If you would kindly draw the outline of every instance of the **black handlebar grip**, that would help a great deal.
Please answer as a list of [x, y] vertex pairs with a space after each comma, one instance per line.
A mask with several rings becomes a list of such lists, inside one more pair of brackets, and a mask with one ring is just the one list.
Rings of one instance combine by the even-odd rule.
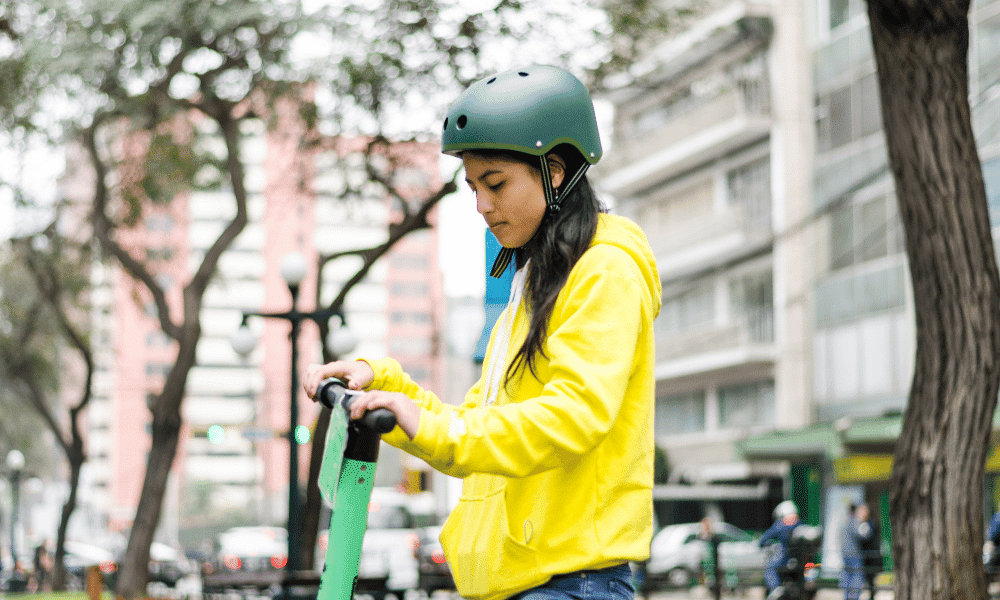
[[331, 377], [323, 380], [320, 384], [316, 396], [321, 403], [328, 408], [332, 409], [336, 406], [342, 405], [343, 398], [347, 391], [346, 384], [339, 379]]
[[[320, 385], [317, 395], [320, 402], [325, 406], [332, 409], [336, 406], [342, 406], [345, 410], [349, 410], [353, 399], [363, 392], [349, 390], [344, 382], [335, 378], [326, 378]], [[377, 408], [366, 412], [356, 423], [360, 426], [379, 434], [389, 433], [396, 425], [396, 419], [393, 412], [384, 408]]]
[[360, 425], [380, 434], [387, 433], [396, 427], [396, 419], [395, 415], [391, 410], [384, 408], [377, 408], [372, 410], [367, 411], [359, 420]]

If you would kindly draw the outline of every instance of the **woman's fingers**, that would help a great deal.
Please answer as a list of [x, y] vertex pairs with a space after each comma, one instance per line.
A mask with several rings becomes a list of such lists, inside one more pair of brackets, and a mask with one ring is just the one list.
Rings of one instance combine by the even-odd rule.
[[397, 424], [401, 427], [410, 439], [414, 439], [419, 427], [420, 409], [411, 399], [404, 394], [400, 393], [380, 391], [370, 391], [356, 398], [352, 403], [350, 409], [350, 419], [355, 420], [361, 418], [367, 411], [379, 408], [385, 408], [393, 412], [396, 417]]
[[374, 373], [370, 365], [363, 361], [336, 361], [322, 365], [314, 364], [308, 366], [303, 381], [303, 387], [310, 398], [314, 397], [322, 381], [327, 378], [334, 377], [344, 380], [350, 389], [359, 390], [369, 386], [374, 379]]

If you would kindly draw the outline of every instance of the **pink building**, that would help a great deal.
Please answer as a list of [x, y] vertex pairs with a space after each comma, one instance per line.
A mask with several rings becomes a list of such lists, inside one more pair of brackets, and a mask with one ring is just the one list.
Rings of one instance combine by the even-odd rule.
[[[251, 317], [248, 324], [258, 337], [257, 348], [246, 358], [236, 355], [229, 342], [244, 312], [280, 312], [290, 309], [291, 299], [278, 267], [289, 251], [303, 254], [311, 268], [299, 291], [299, 311], [316, 308], [317, 254], [377, 245], [386, 239], [388, 222], [401, 214], [395, 201], [370, 188], [344, 196], [345, 180], [359, 177], [361, 143], [324, 143], [305, 148], [299, 124], [291, 121], [270, 132], [262, 125], [245, 131], [243, 155], [247, 168], [250, 223], [222, 258], [216, 278], [207, 293], [201, 315], [203, 330], [196, 367], [191, 371], [183, 409], [185, 429], [165, 502], [160, 538], [191, 543], [184, 533], [238, 517], [246, 523], [284, 524], [287, 517], [288, 443], [281, 435], [289, 429], [290, 363], [289, 322]], [[118, 268], [96, 265], [93, 321], [98, 371], [94, 399], [88, 417], [90, 459], [86, 479], [93, 508], [106, 515], [111, 529], [126, 530], [135, 514], [150, 442], [147, 398], [159, 392], [177, 348], [160, 330], [148, 292]], [[445, 305], [438, 265], [436, 228], [408, 235], [346, 298], [346, 319], [358, 341], [357, 355], [398, 357], [420, 382], [436, 390], [442, 388], [443, 359], [438, 340]], [[139, 227], [120, 236], [137, 257], [151, 262], [174, 310], [180, 306], [180, 290], [234, 211], [231, 192], [222, 190], [181, 195], [168, 209], [149, 213]], [[439, 185], [436, 144], [397, 145], [391, 153], [402, 163], [393, 180], [404, 198], [414, 200]], [[342, 258], [325, 269], [321, 302], [325, 305], [356, 270], [360, 261]], [[306, 321], [299, 339], [300, 371], [321, 357], [316, 326]], [[404, 459], [387, 450], [378, 477], [389, 486], [403, 480]], [[65, 178], [66, 193], [85, 201], [90, 188], [85, 174]], [[300, 393], [300, 423], [311, 427], [318, 412], [317, 406]], [[308, 445], [299, 446], [303, 492], [309, 460]]]

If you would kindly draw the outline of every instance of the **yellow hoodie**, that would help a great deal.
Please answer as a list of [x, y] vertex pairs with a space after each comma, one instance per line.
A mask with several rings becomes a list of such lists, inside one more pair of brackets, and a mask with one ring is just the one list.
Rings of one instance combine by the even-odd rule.
[[[421, 458], [443, 473], [464, 478], [462, 497], [442, 528], [441, 541], [461, 597], [500, 600], [546, 582], [552, 575], [648, 559], [652, 527], [654, 376], [654, 320], [660, 308], [661, 286], [654, 258], [642, 230], [625, 218], [602, 214], [591, 246], [575, 265], [558, 297], [549, 322], [544, 354], [536, 359], [537, 378], [522, 370], [506, 387], [500, 384], [495, 403], [487, 403], [486, 372], [468, 393], [462, 406], [448, 405], [414, 383], [393, 359], [370, 360], [376, 377], [370, 388], [405, 393], [421, 407], [419, 430], [412, 441], [398, 428], [384, 437], [387, 442]], [[504, 371], [526, 337], [530, 318], [522, 301], [505, 309], [492, 333], [486, 356], [501, 347], [499, 329], [509, 331]]]

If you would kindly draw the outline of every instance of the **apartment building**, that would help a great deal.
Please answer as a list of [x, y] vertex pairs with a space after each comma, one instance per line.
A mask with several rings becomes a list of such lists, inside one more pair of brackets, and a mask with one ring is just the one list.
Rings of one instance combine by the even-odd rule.
[[[636, 81], [609, 95], [616, 108], [615, 145], [601, 171], [603, 188], [616, 196], [620, 210], [641, 223], [657, 253], [664, 289], [664, 307], [657, 324], [657, 443], [666, 451], [674, 482], [687, 484], [697, 505], [676, 502], [668, 518], [687, 521], [713, 509], [737, 524], [741, 513], [760, 511], [778, 497], [793, 497], [807, 521], [837, 531], [847, 503], [865, 500], [879, 509], [887, 537], [888, 480], [913, 370], [914, 339], [913, 300], [881, 119], [874, 61], [864, 0], [776, 0], [772, 2], [706, 3], [700, 13], [630, 71]], [[970, 98], [993, 226], [1000, 224], [1000, 1], [984, 0], [971, 5]], [[711, 487], [697, 491], [697, 484], [768, 482], [764, 501], [749, 494], [735, 505], [712, 498]], [[824, 568], [840, 568], [836, 538], [826, 539]], [[995, 454], [986, 466], [991, 473], [1000, 470]], [[659, 497], [675, 499], [666, 485]]]
[[[802, 7], [793, 2], [712, 2], [699, 4], [698, 13], [630, 70], [629, 83], [607, 95], [615, 108], [613, 145], [597, 173], [599, 187], [616, 199], [616, 209], [643, 227], [657, 257], [664, 292], [662, 310], [656, 322], [657, 357], [656, 442], [666, 453], [673, 484], [694, 484], [682, 492], [667, 485], [656, 494], [673, 508], [659, 516], [677, 520], [699, 520], [706, 501], [732, 522], [753, 528], [766, 526], [772, 499], [780, 496], [788, 465], [772, 460], [747, 461], [739, 454], [737, 444], [749, 434], [805, 425], [812, 419], [807, 370], [801, 368], [807, 358], [809, 296], [801, 293], [811, 265], [804, 262], [806, 239], [792, 225], [806, 212], [810, 148], [810, 98], [802, 91], [808, 82], [808, 58], [804, 51]], [[721, 497], [712, 484], [746, 484], [745, 498]]]

